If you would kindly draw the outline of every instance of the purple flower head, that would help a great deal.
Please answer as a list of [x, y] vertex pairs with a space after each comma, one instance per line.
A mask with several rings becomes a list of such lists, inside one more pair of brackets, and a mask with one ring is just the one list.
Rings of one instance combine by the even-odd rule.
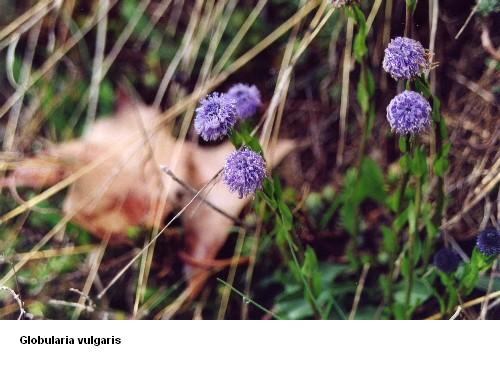
[[397, 37], [391, 41], [385, 50], [385, 54], [383, 62], [383, 68], [388, 73], [396, 80], [405, 79], [411, 79], [416, 77], [430, 67], [428, 54], [420, 42], [404, 37]]
[[237, 121], [237, 117], [236, 102], [225, 94], [222, 94], [215, 92], [200, 101], [200, 105], [196, 110], [196, 116], [194, 121], [194, 125], [197, 133], [206, 141], [213, 141], [227, 135]]
[[461, 259], [456, 252], [449, 248], [441, 248], [435, 253], [433, 260], [434, 265], [440, 270], [446, 273], [450, 273], [456, 271], [461, 261]]
[[355, 1], [353, 0], [331, 0], [331, 4], [332, 3], [334, 7], [338, 7], [339, 8], [346, 5], [349, 5]]
[[387, 118], [393, 131], [401, 135], [412, 134], [416, 134], [424, 130], [430, 126], [431, 122], [431, 107], [429, 103], [421, 94], [411, 91], [405, 91], [392, 99], [387, 108]]
[[233, 152], [227, 157], [223, 172], [223, 180], [231, 192], [237, 192], [239, 197], [242, 198], [248, 195], [256, 192], [256, 190], [260, 189], [263, 181], [266, 176], [266, 166], [264, 158], [259, 154], [245, 147]]
[[262, 104], [261, 99], [260, 93], [255, 85], [249, 86], [251, 85], [243, 84], [239, 83], [232, 86], [227, 92], [228, 96], [236, 101], [236, 108], [240, 119], [245, 119], [249, 118], [254, 115]]
[[487, 228], [479, 233], [477, 237], [477, 247], [481, 253], [487, 256], [495, 256], [500, 254], [500, 231], [494, 228]]

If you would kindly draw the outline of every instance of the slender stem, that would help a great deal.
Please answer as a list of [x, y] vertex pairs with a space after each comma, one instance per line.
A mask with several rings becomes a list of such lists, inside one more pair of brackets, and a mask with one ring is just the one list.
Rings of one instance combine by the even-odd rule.
[[[445, 192], [444, 173], [438, 177], [437, 192], [438, 190], [437, 198], [437, 202], [436, 211], [433, 217], [433, 223], [436, 225], [441, 225], [443, 217], [444, 212], [445, 198]], [[447, 139], [446, 127], [442, 127], [446, 124], [441, 117], [439, 122], [435, 122], [434, 128], [435, 130], [436, 149], [436, 153], [441, 159], [445, 154], [443, 149], [445, 142]]]
[[19, 315], [17, 319], [18, 320], [24, 319], [23, 318], [26, 313], [23, 303], [20, 298], [19, 294], [15, 293], [15, 291], [10, 288], [6, 286], [0, 286], [0, 291], [5, 291], [9, 293], [15, 301], [17, 304], [19, 308]]
[[[392, 296], [394, 283], [393, 282], [393, 277], [395, 269], [395, 264], [398, 253], [397, 246], [398, 245], [394, 245], [390, 253], [389, 260], [389, 270], [388, 281], [387, 296], [385, 299], [385, 303], [390, 304], [392, 303]], [[406, 169], [401, 177], [399, 186], [398, 191], [398, 195], [395, 209], [395, 213], [396, 217], [401, 213], [405, 194], [405, 191], [409, 181], [409, 173]], [[408, 149], [410, 147], [410, 143], [409, 136], [405, 138], [406, 143], [405, 147]], [[394, 220], [392, 227], [393, 230], [397, 229]]]
[[[439, 117], [433, 121], [435, 148], [433, 162], [442, 161], [446, 161], [447, 155], [444, 150], [444, 147], [447, 140], [447, 133], [446, 124], [439, 110], [439, 100], [434, 97], [429, 81], [423, 77], [421, 81], [427, 88], [431, 92], [429, 98], [433, 104], [433, 117]], [[445, 184], [444, 173], [437, 173], [436, 200], [436, 204], [434, 213], [432, 219], [432, 223], [438, 227], [442, 224], [445, 207]], [[432, 253], [433, 241], [432, 235], [428, 235], [425, 242], [423, 257], [424, 264], [427, 265], [431, 254]]]
[[[444, 173], [438, 174], [437, 185], [436, 205], [435, 212], [432, 219], [433, 224], [439, 226], [442, 224], [444, 212], [445, 204], [445, 188]], [[447, 139], [446, 127], [442, 127], [446, 124], [440, 114], [439, 115], [440, 118], [438, 122], [434, 122], [435, 141], [436, 149], [436, 156], [435, 160], [444, 159], [445, 161], [444, 144]], [[429, 246], [425, 252], [424, 257], [425, 264], [427, 263], [431, 253], [432, 249], [432, 240], [430, 240], [428, 244]]]
[[282, 320], [282, 318], [276, 314], [262, 306], [234, 287], [223, 280], [219, 278], [217, 278], [218, 283], [219, 282], [230, 289], [241, 297], [242, 297], [245, 303], [250, 303], [264, 312], [270, 315], [274, 318], [280, 320]]
[[295, 252], [294, 247], [291, 243], [287, 243], [289, 247], [294, 263], [299, 272], [305, 290], [307, 294], [310, 305], [313, 311], [314, 315], [316, 319], [322, 319], [322, 314], [320, 309], [317, 303], [313, 293], [309, 282], [305, 278], [302, 272]]
[[455, 37], [455, 40], [458, 39], [465, 29], [476, 12], [478, 7], [478, 4], [475, 4], [477, 5], [473, 8], [465, 22]]
[[[246, 228], [250, 227], [237, 218], [229, 214], [225, 211], [208, 200], [203, 197], [199, 200], [214, 210], [232, 221], [237, 225]], [[188, 192], [193, 196], [197, 194], [199, 191], [193, 188], [175, 175], [168, 166], [163, 165], [159, 168], [166, 174], [185, 189]]]
[[[395, 263], [398, 253], [397, 245], [392, 247], [389, 258], [389, 270], [387, 291], [387, 295], [384, 299], [384, 304], [391, 304], [394, 285], [393, 278], [395, 270]], [[406, 188], [410, 178], [409, 170], [405, 169], [400, 180], [397, 202], [396, 203], [395, 212], [396, 218], [401, 212]], [[409, 1], [406, 1], [406, 9], [405, 24], [404, 37], [411, 37], [413, 18], [413, 8]], [[407, 151], [410, 146], [410, 141], [409, 137], [405, 138]], [[411, 88], [410, 83], [407, 83], [405, 87], [408, 91]], [[395, 222], [394, 220], [392, 227], [396, 232], [397, 236], [397, 231], [395, 227]]]
[[[361, 123], [362, 136], [358, 152], [358, 156], [356, 162], [356, 173], [355, 171], [356, 178], [355, 182], [357, 187], [359, 181], [366, 149], [366, 145], [369, 138], [369, 116], [371, 107], [373, 103], [372, 95], [370, 91], [368, 102], [368, 107], [366, 108], [361, 107], [362, 114]], [[359, 221], [359, 205], [357, 205], [354, 216], [354, 228], [352, 237], [347, 248], [349, 254], [357, 246], [360, 222]], [[370, 71], [366, 59], [365, 55], [358, 63], [361, 71], [360, 76], [360, 83], [366, 91], [369, 91], [367, 79], [368, 80]], [[373, 4], [371, 15], [375, 16], [378, 10], [380, 4]], [[358, 34], [362, 32], [369, 32], [360, 27]], [[359, 7], [359, 13], [363, 13]], [[358, 7], [355, 4], [354, 7]]]
[[[421, 190], [421, 178], [417, 176], [417, 186], [415, 204], [416, 210], [414, 230], [410, 233], [410, 237], [408, 255], [409, 270], [408, 274], [408, 278], [405, 297], [405, 317], [408, 313], [408, 310], [413, 282], [413, 249], [414, 251], [413, 244], [415, 243], [416, 233], [418, 229], [417, 225], [418, 215], [420, 206]], [[410, 1], [406, 0], [406, 9], [405, 28], [404, 33], [405, 37], [411, 37], [412, 33], [413, 16], [413, 12], [414, 8]], [[407, 83], [406, 88], [408, 91], [411, 87], [411, 83]], [[407, 177], [407, 183], [409, 180], [409, 174], [407, 170], [405, 174]]]
[[413, 16], [413, 11], [412, 6], [408, 3], [410, 2], [406, 1], [406, 11], [405, 28], [404, 33], [405, 37], [411, 37], [412, 30]]
[[409, 313], [410, 301], [411, 293], [413, 285], [414, 263], [414, 253], [418, 230], [418, 221], [420, 214], [422, 195], [422, 176], [417, 176], [416, 192], [415, 199], [415, 224], [413, 228], [410, 227], [410, 234], [408, 250], [408, 274], [406, 290], [405, 297], [405, 314], [409, 319]]
[[[366, 143], [368, 136], [367, 114], [363, 112], [362, 125], [362, 131], [363, 131], [356, 164], [356, 173], [355, 171], [356, 180], [355, 182], [357, 186], [359, 181], [363, 162], [365, 154]], [[353, 233], [351, 239], [348, 244], [347, 249], [348, 254], [354, 255], [354, 248], [357, 248], [360, 226], [359, 204], [356, 208], [354, 216], [354, 226]]]

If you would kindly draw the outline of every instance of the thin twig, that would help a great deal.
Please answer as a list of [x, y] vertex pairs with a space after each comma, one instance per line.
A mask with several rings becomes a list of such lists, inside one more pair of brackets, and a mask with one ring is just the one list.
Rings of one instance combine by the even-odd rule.
[[264, 312], [279, 320], [282, 320], [282, 318], [276, 314], [262, 306], [235, 288], [219, 278], [217, 278], [218, 283], [219, 282], [230, 289], [241, 297], [242, 297], [245, 304], [251, 303], [252, 304]]
[[89, 91], [89, 99], [86, 122], [88, 124], [94, 121], [96, 115], [100, 89], [101, 76], [103, 72], [103, 64], [106, 41], [108, 18], [107, 14], [109, 5], [109, 0], [103, 0], [99, 2], [98, 15], [100, 20], [97, 26], [97, 33], [95, 45], [95, 53], [93, 61], [92, 76]]
[[469, 23], [476, 12], [478, 7], [478, 4], [476, 4], [474, 8], [473, 8], [465, 22], [455, 37], [455, 39], [458, 39], [465, 29]]
[[[214, 210], [232, 221], [237, 225], [246, 228], [250, 227], [237, 218], [229, 214], [208, 200], [204, 196], [199, 199], [208, 206]], [[168, 166], [162, 165], [160, 167], [162, 171], [170, 177], [192, 195], [198, 194], [198, 191], [190, 186], [178, 177], [172, 172]]]
[[[223, 320], [226, 313], [229, 300], [230, 291], [229, 286], [232, 286], [235, 278], [238, 263], [232, 263], [227, 277], [228, 285], [222, 294], [221, 301], [218, 313], [218, 320]], [[245, 239], [246, 234], [244, 229], [240, 229], [238, 240], [236, 244], [235, 253], [234, 257], [235, 261], [238, 261], [241, 255], [243, 246]]]
[[[100, 247], [91, 254], [90, 262], [90, 266], [89, 273], [86, 280], [84, 284], [83, 293], [75, 289], [74, 291], [78, 292], [80, 295], [78, 302], [80, 304], [84, 304], [86, 300], [89, 300], [89, 293], [92, 287], [97, 276], [100, 265], [110, 238], [110, 233], [109, 231], [102, 241]], [[82, 309], [78, 306], [73, 313], [72, 319], [77, 319], [81, 313]]]
[[336, 157], [336, 164], [338, 167], [342, 165], [343, 159], [343, 154], [345, 146], [348, 110], [349, 106], [349, 92], [350, 74], [352, 55], [352, 49], [354, 26], [354, 21], [350, 16], [347, 21], [346, 36], [346, 44], [344, 52], [342, 79], [342, 89], [340, 109], [340, 113], [339, 140]]
[[92, 307], [84, 304], [81, 304], [77, 302], [70, 302], [61, 300], [51, 299], [47, 302], [51, 305], [56, 306], [60, 306], [74, 308], [86, 311], [90, 313], [94, 312], [96, 310]]
[[370, 264], [367, 263], [363, 265], [363, 269], [356, 290], [351, 311], [349, 315], [349, 320], [354, 320], [357, 310], [361, 296], [365, 283], [368, 272], [370, 268]]
[[487, 316], [487, 314], [489, 307], [489, 299], [488, 295], [489, 295], [493, 288], [493, 284], [495, 279], [495, 275], [497, 270], [498, 259], [496, 259], [493, 264], [491, 270], [490, 277], [486, 293], [486, 298], [482, 305], [479, 318], [481, 320], [485, 320]]
[[21, 320], [24, 316], [26, 313], [23, 303], [20, 298], [18, 294], [14, 293], [16, 292], [10, 288], [6, 286], [0, 286], [0, 291], [3, 291], [1, 290], [8, 292], [16, 302], [19, 308], [19, 310], [20, 312], [18, 317], [17, 320]]
[[455, 320], [460, 314], [462, 310], [462, 307], [460, 306], [458, 306], [456, 312], [451, 316], [449, 320]]
[[[500, 290], [499, 290], [486, 295], [482, 296], [466, 302], [460, 305], [463, 309], [469, 308], [474, 306], [480, 304], [486, 300], [489, 300], [494, 299], [500, 297]], [[443, 314], [439, 313], [430, 316], [425, 319], [426, 320], [437, 320], [442, 318]]]

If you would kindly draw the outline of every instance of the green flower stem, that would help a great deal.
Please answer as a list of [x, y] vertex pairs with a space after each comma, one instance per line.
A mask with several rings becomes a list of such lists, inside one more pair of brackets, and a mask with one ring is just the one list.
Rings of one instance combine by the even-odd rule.
[[[431, 95], [433, 103], [433, 108], [438, 110], [439, 121], [434, 123], [435, 138], [436, 144], [436, 161], [441, 160], [447, 162], [448, 155], [445, 152], [444, 146], [448, 138], [446, 124], [440, 112], [439, 107], [436, 107], [438, 99]], [[441, 226], [444, 213], [445, 199], [445, 192], [444, 173], [439, 173], [438, 176], [437, 188], [436, 209], [432, 220], [433, 224], [439, 227]], [[428, 260], [429, 255], [425, 255], [426, 261]]]
[[[436, 201], [435, 212], [432, 218], [432, 222], [434, 226], [440, 227], [442, 220], [444, 212], [445, 198], [444, 185], [444, 176], [438, 176], [437, 183], [437, 188]], [[423, 256], [423, 261], [426, 266], [429, 263], [430, 257], [432, 253], [434, 241], [432, 237], [428, 234], [426, 238], [424, 247]], [[443, 148], [439, 149], [437, 142], [439, 141], [442, 142], [442, 138], [438, 132], [436, 132], [436, 153], [439, 153]], [[438, 129], [436, 123], [436, 131], [441, 131]]]
[[[399, 251], [397, 245], [394, 245], [390, 252], [389, 261], [389, 271], [387, 283], [387, 295], [384, 299], [384, 305], [391, 305], [393, 298], [394, 283], [393, 279], [394, 277], [396, 259]], [[401, 214], [403, 207], [403, 203], [407, 186], [410, 179], [410, 173], [408, 168], [404, 168], [400, 181], [397, 198], [395, 206], [395, 217]], [[416, 5], [416, 0], [406, 0], [406, 11], [404, 37], [410, 37], [412, 28], [413, 15]], [[411, 152], [411, 143], [408, 135], [405, 139], [405, 150], [401, 153], [403, 156]], [[397, 236], [399, 233], [396, 226], [396, 220], [392, 223], [392, 228]], [[411, 84], [409, 81], [405, 86], [406, 90], [411, 90]]]
[[[448, 135], [445, 120], [441, 113], [440, 104], [439, 99], [432, 94], [428, 80], [423, 77], [419, 77], [416, 81], [416, 86], [421, 93], [432, 102], [432, 113], [435, 142], [435, 157], [433, 161], [433, 173], [437, 176], [436, 199], [436, 204], [432, 218], [432, 224], [439, 228], [442, 223], [445, 207], [445, 183], [444, 178], [448, 163]], [[423, 257], [424, 264], [428, 264], [432, 252], [434, 239], [436, 235], [433, 233], [427, 235], [424, 246]]]
[[[394, 284], [393, 277], [395, 270], [395, 264], [398, 253], [397, 245], [394, 245], [390, 252], [389, 259], [389, 268], [387, 292], [387, 297], [384, 298], [385, 304], [392, 305], [393, 292]], [[404, 169], [403, 173], [400, 179], [395, 207], [395, 213], [396, 217], [400, 214], [403, 208], [402, 207], [406, 190], [410, 177], [408, 169]], [[408, 152], [408, 149], [411, 145], [409, 136], [406, 136], [404, 140], [405, 140], [405, 150], [401, 153], [404, 157]], [[396, 225], [396, 221], [394, 220], [392, 226], [392, 228], [397, 236], [398, 232]]]
[[406, 0], [406, 12], [405, 25], [404, 36], [407, 37], [411, 37], [412, 29], [413, 17], [414, 9], [415, 11], [417, 1], [415, 0]]
[[414, 256], [415, 245], [417, 240], [418, 228], [418, 221], [420, 217], [421, 204], [422, 198], [422, 176], [417, 176], [416, 180], [415, 209], [415, 225], [410, 226], [410, 232], [408, 250], [408, 272], [406, 289], [405, 296], [405, 314], [409, 320], [411, 316], [410, 311], [410, 301], [413, 284], [414, 266], [415, 265]]
[[[368, 32], [365, 15], [359, 6], [353, 5], [347, 14], [356, 22], [357, 28], [354, 44], [354, 57], [357, 63], [360, 67], [360, 75], [357, 87], [357, 100], [362, 112], [361, 125], [362, 135], [356, 162], [355, 183], [357, 184], [360, 178], [363, 162], [365, 157], [366, 145], [369, 138], [372, 124], [372, 117], [375, 109], [373, 99], [375, 88], [372, 75], [367, 62], [366, 57], [368, 50], [366, 43]], [[354, 228], [352, 231], [351, 239], [347, 247], [347, 255], [354, 256], [353, 250], [357, 246], [358, 240], [360, 220], [359, 204], [357, 204], [354, 216]]]
[[300, 274], [301, 279], [307, 296], [308, 301], [313, 311], [314, 317], [318, 320], [324, 319], [322, 313], [312, 291], [311, 286], [311, 282], [306, 280], [303, 273], [301, 272], [301, 268], [295, 252], [293, 243], [287, 243], [295, 265]]

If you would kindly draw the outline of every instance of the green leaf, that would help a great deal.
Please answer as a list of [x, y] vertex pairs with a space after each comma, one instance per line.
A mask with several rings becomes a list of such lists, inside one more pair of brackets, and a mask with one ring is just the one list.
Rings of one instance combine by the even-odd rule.
[[421, 177], [425, 175], [427, 171], [426, 155], [425, 154], [424, 150], [420, 147], [419, 147], [415, 149], [415, 151], [414, 156], [413, 156], [411, 164], [411, 172], [417, 177]]
[[279, 247], [283, 247], [288, 241], [288, 237], [289, 231], [285, 229], [282, 225], [280, 225], [276, 227], [276, 242]]
[[442, 155], [444, 156], [448, 156], [449, 153], [451, 149], [451, 143], [447, 143], [443, 145], [442, 151]]
[[367, 54], [368, 50], [367, 46], [366, 45], [366, 36], [360, 32], [358, 32], [355, 37], [353, 46], [354, 56], [357, 62], [360, 63], [365, 55]]
[[336, 211], [341, 204], [341, 200], [343, 200], [339, 197], [336, 197], [323, 215], [319, 224], [321, 229], [325, 229], [328, 224]]
[[266, 178], [263, 183], [263, 189], [262, 191], [258, 191], [257, 193], [267, 204], [271, 209], [275, 210], [278, 206], [274, 196], [274, 189], [273, 182]]
[[278, 176], [276, 174], [273, 178], [273, 181], [275, 198], [278, 199], [282, 198], [282, 189], [280, 180]]
[[357, 201], [361, 201], [366, 198], [370, 198], [375, 201], [382, 203], [385, 201], [386, 195], [384, 188], [385, 187], [383, 173], [379, 165], [375, 161], [370, 158], [364, 158], [361, 168], [360, 179], [357, 188]]
[[383, 225], [381, 229], [382, 229], [383, 239], [383, 245], [384, 249], [387, 253], [391, 253], [396, 250], [397, 244], [397, 237], [394, 231], [394, 230]]
[[419, 76], [415, 81], [415, 86], [416, 90], [422, 94], [422, 95], [428, 99], [432, 96], [431, 91], [428, 83], [425, 78], [426, 77]]
[[397, 202], [398, 204], [400, 190], [398, 189], [391, 194], [391, 195], [386, 198], [386, 204], [389, 209], [394, 212], [396, 212], [398, 207]]
[[404, 278], [407, 279], [409, 275], [410, 269], [409, 259], [407, 255], [406, 255], [402, 258], [400, 268], [401, 266], [401, 273]]
[[411, 207], [408, 207], [402, 212], [398, 215], [394, 223], [395, 229], [397, 231], [401, 230], [409, 220], [409, 208]]
[[238, 125], [238, 130], [233, 128], [232, 133], [231, 131], [230, 139], [233, 144], [236, 148], [241, 148], [243, 145], [254, 151], [261, 154], [263, 152], [259, 142], [257, 138], [251, 135], [251, 127], [248, 122], [244, 122]]
[[278, 203], [278, 207], [281, 217], [283, 225], [287, 230], [291, 230], [293, 226], [293, 217], [292, 213], [289, 208], [285, 203], [281, 201], [281, 202]]
[[441, 103], [439, 99], [438, 98], [433, 96], [432, 99], [432, 117], [433, 121], [437, 123], [441, 121], [442, 121], [442, 117], [440, 107], [441, 107]]
[[129, 239], [134, 240], [138, 238], [140, 236], [141, 232], [141, 228], [136, 226], [130, 226], [127, 230], [126, 232]]
[[492, 261], [488, 258], [483, 255], [475, 248], [473, 251], [469, 264], [465, 265], [462, 276], [460, 280], [460, 287], [466, 295], [471, 293], [476, 286], [478, 281], [480, 272], [484, 271], [491, 267]]
[[408, 138], [405, 136], [401, 136], [399, 139], [399, 148], [401, 153], [406, 153], [408, 149]]
[[274, 192], [274, 182], [268, 178], [265, 178], [264, 180], [263, 187], [264, 193], [270, 198], [274, 200], [275, 197]]
[[402, 171], [406, 172], [410, 169], [411, 159], [408, 153], [406, 153], [401, 157], [399, 161], [400, 165]]
[[406, 0], [406, 4], [411, 10], [413, 12], [415, 11], [417, 3], [417, 0]]
[[[420, 280], [416, 280], [413, 285], [412, 290], [410, 294], [410, 305], [413, 307], [417, 307], [426, 301], [432, 294], [432, 289]], [[402, 288], [395, 293], [395, 301], [399, 304], [404, 304], [405, 300], [405, 290], [406, 289]]]
[[352, 202], [348, 202], [343, 204], [340, 210], [340, 218], [342, 226], [352, 235], [355, 233], [356, 227], [356, 207]]
[[408, 214], [409, 230], [410, 234], [412, 234], [416, 232], [416, 226], [417, 222], [416, 215], [416, 211], [415, 206], [413, 202], [410, 202], [409, 206], [408, 207]]
[[357, 93], [357, 100], [363, 112], [368, 112], [369, 106], [369, 93], [366, 87], [365, 82], [361, 78], [358, 82], [356, 95]]
[[310, 246], [308, 246], [304, 254], [304, 263], [302, 269], [303, 274], [307, 277], [311, 277], [314, 275], [313, 274], [317, 273], [318, 267], [318, 261], [314, 251]]
[[448, 169], [449, 167], [449, 160], [443, 157], [438, 157], [435, 161], [433, 165], [433, 170], [436, 175], [440, 177], [444, 177], [444, 175]]
[[321, 292], [321, 276], [319, 272], [318, 265], [318, 261], [314, 251], [309, 245], [304, 255], [304, 263], [302, 267], [302, 272], [307, 281], [310, 281], [314, 296], [318, 296]]
[[356, 22], [359, 28], [355, 36], [354, 41], [353, 49], [355, 58], [358, 63], [360, 63], [365, 55], [367, 54], [368, 50], [366, 43], [367, 30], [366, 29], [366, 19], [361, 9], [357, 5], [352, 7], [353, 12], [352, 16]]
[[115, 98], [114, 88], [109, 80], [103, 80], [101, 83], [99, 93], [99, 114], [105, 115], [112, 114], [114, 108]]
[[353, 15], [354, 19], [360, 28], [364, 29], [362, 30], [366, 29], [366, 18], [363, 12], [360, 8], [359, 6], [355, 5], [352, 7], [353, 11]]

